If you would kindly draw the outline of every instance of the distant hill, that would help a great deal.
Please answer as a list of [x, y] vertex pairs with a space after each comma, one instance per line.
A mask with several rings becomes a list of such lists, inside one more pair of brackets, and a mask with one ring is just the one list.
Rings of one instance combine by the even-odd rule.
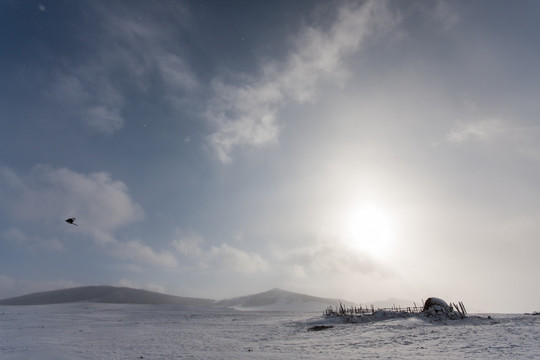
[[[284, 290], [275, 288], [268, 291], [252, 295], [244, 296], [225, 300], [217, 301], [216, 305], [236, 308], [248, 310], [270, 310], [293, 311], [322, 311], [329, 306], [338, 306], [341, 300], [335, 299], [323, 298], [291, 292]], [[344, 305], [350, 306], [355, 304], [351, 302], [341, 301]]]
[[[323, 311], [329, 306], [337, 307], [340, 303], [348, 307], [359, 305], [355, 303], [337, 299], [316, 297], [275, 288], [265, 292], [222, 300], [218, 300], [175, 296], [133, 288], [108, 286], [86, 286], [81, 287], [41, 292], [0, 300], [0, 305], [39, 305], [81, 302], [129, 304], [171, 304], [189, 306], [213, 306], [230, 307], [242, 310], [287, 311]], [[412, 302], [396, 299], [390, 299], [385, 301], [379, 301], [365, 305], [374, 304], [374, 308], [392, 307], [393, 305], [403, 307], [412, 306]]]
[[86, 286], [81, 287], [41, 292], [0, 300], [0, 305], [37, 305], [78, 302], [113, 303], [146, 304], [171, 304], [191, 306], [202, 306], [214, 304], [214, 300], [175, 296], [143, 290], [124, 287], [102, 286]]

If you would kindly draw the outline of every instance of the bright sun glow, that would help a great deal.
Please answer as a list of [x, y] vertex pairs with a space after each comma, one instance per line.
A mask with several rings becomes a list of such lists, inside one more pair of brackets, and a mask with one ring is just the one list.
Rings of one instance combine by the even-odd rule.
[[371, 204], [363, 204], [356, 207], [350, 214], [348, 221], [348, 239], [354, 247], [375, 257], [379, 257], [383, 256], [390, 250], [390, 246], [392, 231], [392, 226], [389, 218], [381, 208]]

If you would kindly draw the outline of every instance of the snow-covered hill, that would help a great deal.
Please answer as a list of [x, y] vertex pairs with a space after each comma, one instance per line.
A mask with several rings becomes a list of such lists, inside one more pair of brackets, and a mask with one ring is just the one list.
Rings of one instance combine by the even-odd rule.
[[[37, 305], [80, 302], [140, 304], [173, 304], [189, 306], [211, 306], [230, 307], [245, 310], [290, 311], [323, 311], [329, 306], [338, 306], [341, 300], [316, 297], [308, 295], [291, 292], [276, 288], [268, 291], [256, 294], [217, 301], [209, 299], [205, 299], [175, 296], [143, 290], [124, 287], [102, 286], [86, 286], [81, 287], [35, 293], [1, 300], [0, 305]], [[351, 306], [357, 304], [347, 301], [341, 301], [344, 305]]]
[[[243, 310], [262, 310], [273, 311], [277, 310], [284, 311], [322, 311], [329, 306], [339, 306], [340, 300], [336, 299], [322, 298], [288, 291], [276, 288], [268, 291], [256, 294], [218, 301], [215, 305], [230, 307]], [[349, 306], [356, 305], [348, 301], [341, 301], [344, 305]]]
[[214, 304], [214, 300], [175, 296], [138, 289], [134, 289], [125, 287], [103, 286], [86, 286], [81, 287], [41, 292], [0, 300], [0, 305], [37, 305], [80, 302], [143, 304], [173, 304], [191, 306], [202, 306]]
[[[340, 303], [347, 307], [358, 306], [358, 303], [337, 299], [316, 297], [275, 288], [265, 292], [255, 294], [216, 301], [217, 300], [176, 296], [143, 290], [124, 287], [104, 286], [86, 286], [81, 287], [41, 292], [0, 300], [0, 305], [37, 305], [82, 302], [127, 304], [172, 304], [188, 306], [212, 306], [229, 307], [241, 310], [279, 311], [324, 311], [328, 306], [337, 307]], [[391, 299], [367, 303], [362, 303], [363, 307], [373, 304], [375, 308], [385, 308], [395, 306], [412, 306], [412, 302], [406, 300]]]

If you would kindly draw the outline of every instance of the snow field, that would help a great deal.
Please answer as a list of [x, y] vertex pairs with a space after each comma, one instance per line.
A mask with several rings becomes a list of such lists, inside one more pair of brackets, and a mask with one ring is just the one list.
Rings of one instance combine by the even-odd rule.
[[[283, 312], [251, 312], [220, 308], [191, 308], [163, 305], [123, 305], [77, 303], [39, 306], [0, 306], [0, 359], [7, 360], [32, 359], [239, 359], [464, 359], [540, 359], [540, 317], [527, 315], [491, 315], [492, 319], [472, 316], [463, 320], [436, 321], [415, 317], [356, 323], [346, 323], [340, 318], [326, 318], [317, 313]], [[313, 325], [331, 325], [334, 327], [321, 331], [307, 331]]]

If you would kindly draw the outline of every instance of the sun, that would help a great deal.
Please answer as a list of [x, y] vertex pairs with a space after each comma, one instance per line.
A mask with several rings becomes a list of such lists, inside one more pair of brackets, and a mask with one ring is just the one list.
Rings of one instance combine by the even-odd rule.
[[381, 207], [373, 204], [362, 204], [355, 207], [350, 213], [348, 221], [348, 231], [347, 236], [348, 240], [353, 247], [374, 257], [381, 257], [388, 253], [390, 249], [392, 233], [392, 225], [389, 217]]

